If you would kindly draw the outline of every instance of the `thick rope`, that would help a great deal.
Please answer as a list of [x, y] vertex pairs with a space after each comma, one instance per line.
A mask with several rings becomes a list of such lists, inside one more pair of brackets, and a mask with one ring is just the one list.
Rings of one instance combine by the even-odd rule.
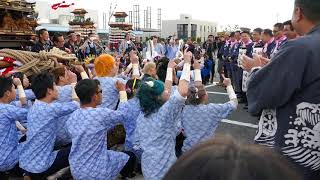
[[23, 65], [15, 70], [19, 72], [25, 73], [28, 77], [29, 76], [33, 74], [37, 74], [43, 71], [48, 70], [53, 68], [57, 65], [56, 62], [75, 61], [77, 61], [77, 58], [73, 55], [68, 54], [56, 48], [54, 48], [49, 52], [42, 51], [38, 53], [37, 53], [26, 51], [15, 50], [9, 49], [1, 49], [0, 52], [0, 57], [9, 57], [14, 59], [22, 63]]

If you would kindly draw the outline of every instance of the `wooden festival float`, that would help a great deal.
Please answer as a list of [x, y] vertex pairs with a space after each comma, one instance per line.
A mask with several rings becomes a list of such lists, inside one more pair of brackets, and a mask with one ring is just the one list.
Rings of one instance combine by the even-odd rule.
[[96, 34], [96, 27], [94, 26], [94, 22], [90, 19], [92, 18], [85, 18], [85, 16], [88, 12], [84, 9], [76, 9], [70, 13], [73, 13], [74, 15], [74, 20], [69, 22], [70, 30], [76, 32], [74, 33], [78, 33], [83, 37], [88, 37], [89, 33], [93, 33]]
[[121, 42], [121, 41], [125, 39], [125, 35], [126, 33], [130, 33], [132, 36], [133, 24], [131, 23], [126, 22], [126, 18], [128, 15], [124, 12], [116, 12], [112, 15], [115, 17], [115, 22], [110, 22], [109, 24], [110, 28], [109, 43], [109, 48], [112, 49], [118, 49]]
[[37, 14], [34, 9], [35, 7], [35, 3], [29, 3], [24, 0], [1, 0], [0, 3], [0, 48], [5, 48], [22, 49], [27, 46], [32, 44], [31, 38], [35, 35], [35, 29], [37, 25]]

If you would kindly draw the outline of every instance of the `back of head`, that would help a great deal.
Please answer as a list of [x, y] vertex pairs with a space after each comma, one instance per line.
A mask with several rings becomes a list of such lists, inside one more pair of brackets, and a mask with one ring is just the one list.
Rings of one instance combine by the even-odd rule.
[[76, 93], [79, 98], [81, 104], [88, 104], [92, 102], [92, 97], [97, 93], [98, 87], [100, 84], [101, 83], [97, 80], [87, 79], [85, 79], [78, 82], [75, 88]]
[[12, 87], [13, 81], [11, 77], [0, 77], [0, 97], [1, 99], [4, 95], [6, 91], [11, 91]]
[[206, 91], [204, 85], [196, 86], [192, 85], [189, 87], [186, 103], [186, 105], [198, 105], [202, 103], [203, 103], [203, 99], [206, 94]]
[[185, 153], [171, 168], [165, 176], [164, 180], [185, 180], [183, 179], [194, 180], [202, 179], [211, 180], [269, 180], [282, 179], [299, 180], [300, 178], [298, 174], [292, 169], [285, 159], [274, 152], [270, 148], [254, 145], [236, 145], [231, 138], [222, 138], [216, 137], [215, 139], [203, 143]]
[[152, 68], [156, 68], [156, 64], [153, 62], [149, 62], [147, 63], [146, 63], [143, 69], [143, 73], [145, 74], [149, 74], [149, 73]]
[[96, 58], [94, 62], [94, 66], [96, 73], [97, 76], [99, 77], [112, 76], [113, 70], [115, 65], [115, 61], [114, 57], [108, 54], [102, 54]]
[[53, 89], [54, 87], [54, 78], [52, 74], [45, 72], [44, 72], [35, 76], [32, 82], [31, 88], [35, 95], [37, 99], [41, 99], [46, 97], [48, 88], [49, 89]]
[[139, 98], [140, 105], [144, 114], [146, 117], [155, 112], [161, 107], [162, 103], [160, 96], [161, 96], [164, 90], [164, 85], [162, 81], [151, 79], [153, 78], [148, 78], [146, 81], [142, 82], [139, 89], [137, 95], [138, 100]]
[[169, 61], [169, 59], [165, 57], [163, 58], [161, 58], [157, 63], [157, 73], [158, 79], [162, 81], [163, 82], [165, 82], [167, 69]]

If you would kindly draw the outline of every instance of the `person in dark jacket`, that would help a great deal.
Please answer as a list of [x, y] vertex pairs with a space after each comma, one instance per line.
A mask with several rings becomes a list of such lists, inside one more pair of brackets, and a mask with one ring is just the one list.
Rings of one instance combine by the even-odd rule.
[[248, 83], [248, 88], [247, 92], [249, 105], [249, 112], [253, 115], [257, 115], [262, 112], [255, 141], [260, 144], [275, 148], [277, 150], [297, 167], [300, 173], [304, 175], [304, 180], [320, 180], [320, 174], [320, 96], [319, 92], [320, 86], [320, 75], [319, 71], [320, 67], [320, 2], [316, 0], [295, 0], [295, 4], [292, 19], [292, 23], [295, 30], [301, 37], [294, 40], [289, 41], [283, 45], [271, 60], [257, 56], [253, 58], [244, 57], [242, 64], [245, 69], [251, 72], [251, 77]]
[[262, 39], [264, 43], [263, 54], [263, 56], [270, 59], [271, 57], [272, 52], [273, 52], [276, 47], [276, 42], [274, 37], [273, 36], [272, 30], [269, 29], [265, 29], [262, 34]]
[[32, 52], [49, 51], [53, 46], [53, 43], [51, 42], [49, 38], [49, 34], [47, 29], [40, 29], [38, 35], [39, 40], [37, 41], [36, 42], [32, 48], [31, 49]]
[[213, 35], [209, 35], [208, 38], [208, 40], [203, 44], [202, 48], [205, 49], [206, 54], [209, 60], [210, 60], [214, 63], [212, 63], [212, 67], [210, 68], [211, 70], [211, 77], [210, 82], [213, 83], [213, 81], [215, 73], [215, 64], [214, 55], [217, 48], [217, 42], [215, 40]]
[[77, 46], [76, 41], [77, 41], [77, 37], [75, 33], [73, 32], [69, 32], [68, 35], [68, 42], [65, 43], [64, 46], [69, 49], [70, 49], [72, 54], [75, 54], [78, 58], [77, 52], [78, 54], [79, 46]]

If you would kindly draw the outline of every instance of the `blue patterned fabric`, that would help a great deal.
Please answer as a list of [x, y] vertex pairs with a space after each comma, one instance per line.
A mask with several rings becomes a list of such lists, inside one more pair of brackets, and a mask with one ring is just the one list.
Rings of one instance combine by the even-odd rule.
[[62, 146], [67, 145], [71, 143], [71, 138], [67, 130], [66, 123], [69, 118], [70, 118], [71, 114], [64, 116], [57, 119], [57, 132], [56, 137], [55, 146]]
[[122, 79], [118, 78], [110, 77], [98, 77], [94, 79], [100, 80], [99, 81], [101, 86], [103, 97], [102, 102], [103, 103], [99, 106], [103, 108], [108, 108], [114, 110], [116, 109], [118, 101], [119, 101], [119, 93], [115, 86], [116, 81], [118, 80], [124, 83], [126, 83], [126, 81]]
[[143, 150], [141, 164], [142, 162], [142, 169], [145, 180], [159, 180], [163, 178], [166, 173], [176, 160], [175, 149], [175, 141], [177, 128], [176, 125], [177, 124], [176, 120], [179, 113], [182, 109], [184, 105], [185, 99], [176, 91], [174, 95], [156, 112], [147, 117], [144, 117], [143, 113], [140, 114], [137, 121], [136, 134], [135, 136], [137, 141], [140, 145]]
[[[26, 105], [24, 105], [22, 106], [20, 101], [18, 100], [11, 102], [10, 104], [14, 106], [23, 108], [27, 110], [28, 111], [33, 104], [31, 100], [28, 100]], [[20, 119], [18, 120], [23, 127], [27, 129], [27, 118], [23, 119]], [[20, 139], [24, 136], [26, 135], [24, 134], [20, 131], [18, 129], [18, 135], [19, 139]]]
[[20, 120], [24, 120], [27, 118], [28, 110], [24, 108], [22, 108], [8, 104], [1, 104], [0, 102], [0, 171], [6, 171], [11, 169], [17, 164], [19, 159], [18, 146], [18, 140], [19, 142], [18, 134], [16, 126], [15, 121]]
[[63, 86], [57, 86], [57, 87], [59, 94], [57, 102], [63, 103], [64, 102], [71, 102], [72, 100], [72, 93], [73, 87], [70, 85], [67, 85]]
[[48, 104], [44, 102], [37, 100], [34, 104], [30, 109], [28, 113], [28, 122], [27, 141], [22, 144], [21, 153], [19, 157], [20, 167], [29, 172], [34, 173], [41, 173], [45, 171], [50, 168], [56, 157], [58, 151], [53, 151], [56, 138], [57, 128], [57, 119], [61, 117], [69, 114], [78, 108], [79, 104], [75, 102], [63, 103], [54, 103]]
[[184, 131], [184, 134], [186, 137], [181, 151], [185, 152], [192, 148], [195, 145], [201, 142], [213, 137], [220, 121], [225, 118], [233, 111], [237, 108], [235, 105], [229, 102], [224, 104], [213, 104], [213, 103], [206, 105], [201, 104], [196, 106], [192, 105], [188, 105], [184, 108], [181, 116], [182, 118], [182, 127]]
[[125, 112], [124, 117], [123, 123], [125, 128], [126, 133], [125, 146], [125, 150], [128, 151], [134, 152], [133, 145], [135, 141], [134, 138], [134, 134], [136, 127], [136, 122], [138, 117], [141, 112], [140, 104], [138, 99], [135, 97], [124, 103], [121, 103], [121, 106], [119, 106], [119, 110]]
[[119, 111], [115, 111], [105, 108], [83, 108], [75, 111], [66, 123], [68, 131], [72, 139], [72, 146], [69, 158], [70, 166], [73, 177], [78, 180], [86, 180], [91, 179], [104, 180], [108, 179], [109, 180], [115, 179], [130, 157], [124, 153], [112, 151], [107, 149], [107, 130], [121, 122], [118, 120], [124, 119], [124, 113]]

